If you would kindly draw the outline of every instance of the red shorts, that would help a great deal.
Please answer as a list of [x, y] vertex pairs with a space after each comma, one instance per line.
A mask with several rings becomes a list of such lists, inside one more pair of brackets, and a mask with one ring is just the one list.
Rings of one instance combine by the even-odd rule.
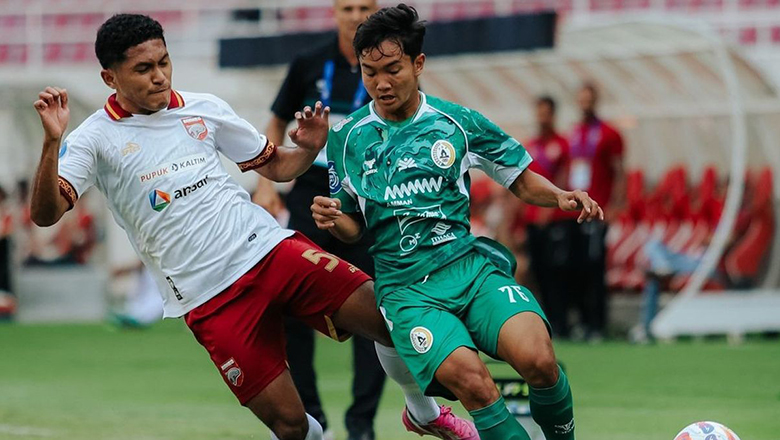
[[226, 383], [244, 406], [287, 368], [283, 315], [296, 317], [313, 328], [337, 340], [345, 340], [350, 335], [338, 333], [330, 318], [359, 286], [370, 280], [369, 276], [345, 261], [325, 252], [300, 233], [284, 240], [255, 266], [227, 289], [186, 315], [185, 321], [199, 342], [206, 348]]

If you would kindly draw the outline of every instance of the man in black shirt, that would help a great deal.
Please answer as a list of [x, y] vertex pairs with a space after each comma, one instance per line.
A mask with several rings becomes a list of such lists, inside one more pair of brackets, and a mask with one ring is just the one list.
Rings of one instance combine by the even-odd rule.
[[[272, 118], [265, 132], [271, 142], [282, 146], [288, 123], [294, 119], [295, 112], [308, 105], [313, 107], [318, 100], [331, 107], [331, 123], [333, 124], [371, 101], [362, 83], [360, 69], [352, 45], [357, 26], [378, 9], [376, 0], [335, 0], [334, 13], [338, 30], [337, 34], [322, 45], [298, 57], [292, 62], [287, 76], [272, 107]], [[370, 237], [364, 237], [360, 242], [350, 245], [340, 242], [328, 232], [317, 228], [311, 216], [310, 206], [315, 196], [329, 194], [327, 161], [324, 148], [311, 168], [297, 179], [286, 199], [286, 206], [290, 214], [289, 228], [300, 231], [324, 249], [354, 264], [373, 277], [374, 265], [368, 251], [372, 241]], [[354, 377], [352, 386], [353, 402], [346, 414], [345, 421], [350, 440], [370, 440], [374, 438], [373, 422], [385, 380], [385, 374], [377, 358], [373, 342], [358, 336], [353, 336], [353, 353]], [[313, 365], [314, 335], [311, 328], [291, 319], [286, 322], [288, 360], [293, 378], [307, 412], [317, 419], [327, 431], [327, 423], [319, 398]], [[261, 178], [254, 200], [275, 216], [283, 209], [283, 204], [272, 183]]]

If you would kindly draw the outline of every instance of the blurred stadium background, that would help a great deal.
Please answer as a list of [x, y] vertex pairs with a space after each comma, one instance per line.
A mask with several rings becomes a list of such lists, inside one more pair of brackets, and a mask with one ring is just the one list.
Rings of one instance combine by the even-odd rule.
[[[600, 115], [621, 131], [625, 142], [627, 208], [611, 217], [608, 237], [609, 339], [600, 345], [563, 341], [558, 349], [574, 386], [580, 439], [670, 439], [683, 426], [700, 419], [715, 419], [733, 428], [745, 440], [780, 439], [780, 386], [775, 376], [780, 369], [780, 236], [775, 232], [780, 205], [780, 113], [780, 0], [409, 0], [432, 25], [429, 40], [436, 40], [421, 84], [426, 92], [479, 110], [520, 140], [535, 136], [533, 99], [546, 93], [558, 100], [558, 129], [565, 134], [579, 118], [574, 97], [583, 82], [594, 82], [600, 90]], [[0, 382], [0, 438], [267, 438], [264, 428], [237, 405], [181, 322], [164, 322], [138, 332], [119, 331], [104, 323], [133, 288], [136, 259], [125, 236], [110, 217], [100, 194], [93, 191], [56, 227], [41, 229], [30, 224], [27, 189], [39, 158], [42, 133], [32, 102], [46, 84], [67, 87], [72, 101], [71, 130], [103, 103], [109, 91], [102, 83], [93, 50], [96, 28], [116, 12], [144, 12], [162, 22], [174, 64], [174, 88], [216, 94], [231, 104], [237, 112], [262, 130], [291, 55], [319, 37], [298, 35], [332, 29], [332, 0], [222, 1], [0, 0], [0, 186], [5, 194], [0, 201], [0, 283], [0, 317]], [[692, 276], [674, 276], [664, 282], [663, 308], [652, 324], [655, 336], [672, 344], [638, 345], [627, 342], [639, 320], [647, 260], [642, 245], [653, 237], [672, 250], [704, 257]], [[527, 280], [524, 224], [515, 221], [523, 207], [507, 204], [503, 193], [474, 176], [475, 229], [485, 235], [500, 235], [501, 226], [511, 225], [503, 238], [521, 260], [519, 280]], [[349, 376], [344, 367], [349, 350], [322, 339], [317, 360], [326, 407], [335, 429], [348, 403]], [[388, 384], [376, 426], [382, 440], [410, 438], [399, 425], [400, 392]], [[226, 165], [250, 192], [257, 182], [226, 161]], [[714, 270], [726, 275], [716, 282], [707, 278]]]

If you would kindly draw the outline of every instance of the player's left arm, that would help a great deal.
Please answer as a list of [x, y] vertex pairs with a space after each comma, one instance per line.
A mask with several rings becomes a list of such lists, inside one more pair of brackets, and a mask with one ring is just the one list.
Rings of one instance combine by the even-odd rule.
[[546, 207], [557, 207], [565, 211], [582, 211], [577, 220], [579, 223], [605, 219], [603, 211], [596, 201], [591, 198], [586, 192], [580, 190], [570, 191], [565, 191], [559, 188], [542, 176], [529, 169], [525, 169], [510, 186], [509, 190], [520, 199], [529, 204]]
[[590, 221], [603, 218], [603, 212], [596, 202], [583, 191], [563, 191], [544, 177], [527, 168], [533, 160], [523, 146], [494, 123], [476, 111], [468, 110], [464, 117], [464, 122], [468, 128], [467, 133], [471, 133], [469, 153], [473, 166], [484, 171], [494, 180], [511, 191], [516, 196], [527, 203], [545, 207], [558, 207], [565, 211], [582, 210], [577, 222]]
[[257, 169], [258, 173], [271, 180], [278, 182], [287, 182], [301, 175], [308, 169], [327, 142], [329, 127], [328, 117], [330, 109], [318, 101], [313, 109], [307, 105], [303, 111], [296, 112], [295, 117], [297, 124], [288, 134], [296, 146], [292, 147], [282, 146], [276, 148], [275, 156], [264, 166]]
[[240, 171], [245, 172], [252, 170], [273, 181], [284, 182], [292, 180], [305, 172], [311, 165], [319, 152], [326, 145], [329, 128], [328, 121], [329, 109], [318, 102], [314, 110], [307, 106], [304, 110], [295, 114], [297, 125], [290, 133], [290, 137], [297, 146], [293, 147], [277, 146], [265, 136], [259, 133], [250, 123], [238, 116], [228, 104], [216, 97], [210, 99], [218, 106], [215, 142], [217, 149], [238, 164]]

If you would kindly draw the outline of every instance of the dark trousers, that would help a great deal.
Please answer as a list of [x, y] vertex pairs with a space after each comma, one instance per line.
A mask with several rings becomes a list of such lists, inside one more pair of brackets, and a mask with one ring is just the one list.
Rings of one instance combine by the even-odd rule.
[[545, 312], [555, 335], [568, 338], [570, 330], [568, 315], [570, 306], [574, 306], [578, 310], [581, 324], [587, 335], [598, 333], [604, 334], [607, 319], [606, 258], [606, 223], [600, 222], [577, 224], [575, 220], [562, 220], [540, 226], [532, 225], [528, 227], [528, 244], [531, 269], [539, 285], [539, 291]]
[[0, 291], [11, 292], [11, 243], [10, 238], [6, 237], [0, 239]]
[[[352, 403], [345, 414], [345, 425], [349, 433], [373, 432], [373, 423], [384, 386], [386, 376], [377, 357], [373, 341], [356, 335], [352, 337], [353, 361]], [[288, 318], [285, 323], [287, 339], [287, 352], [290, 371], [307, 413], [318, 420], [325, 430], [328, 426], [317, 388], [314, 364], [315, 335], [311, 328], [292, 318]], [[335, 255], [353, 264], [373, 277], [374, 271], [373, 261], [367, 253], [371, 243], [371, 238], [365, 238], [356, 244], [350, 245], [345, 244], [332, 237], [330, 233], [313, 228], [313, 220], [295, 212], [293, 207], [303, 203], [291, 204], [288, 197], [288, 203], [292, 214], [289, 228], [301, 231], [326, 251]]]
[[595, 222], [578, 224], [573, 220], [572, 225], [572, 260], [570, 264], [571, 275], [569, 279], [570, 285], [569, 292], [576, 292], [574, 296], [586, 336], [596, 333], [605, 334], [607, 319], [606, 255], [606, 242], [607, 224], [603, 222]]
[[528, 225], [528, 248], [531, 271], [538, 285], [540, 299], [554, 334], [561, 337], [569, 337], [568, 311], [570, 303], [570, 292], [565, 275], [571, 254], [569, 239], [571, 234], [569, 222], [555, 222], [545, 225]]

